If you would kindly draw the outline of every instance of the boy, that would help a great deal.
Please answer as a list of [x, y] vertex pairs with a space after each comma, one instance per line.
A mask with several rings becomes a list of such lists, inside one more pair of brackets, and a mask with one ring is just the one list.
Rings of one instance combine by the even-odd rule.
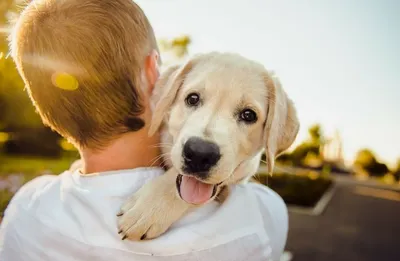
[[224, 211], [219, 211], [216, 204], [209, 204], [188, 215], [174, 226], [171, 231], [154, 240], [142, 242], [122, 241], [117, 233], [116, 214], [126, 198], [147, 182], [164, 172], [159, 166], [151, 167], [158, 155], [159, 136], [149, 138], [147, 134], [152, 113], [149, 103], [149, 97], [159, 75], [158, 68], [160, 61], [153, 30], [141, 9], [130, 0], [33, 0], [20, 16], [11, 40], [12, 54], [33, 103], [44, 122], [76, 146], [81, 154], [82, 165], [79, 169], [72, 168], [58, 176], [43, 176], [35, 179], [20, 189], [7, 208], [0, 232], [0, 260], [12, 261], [23, 260], [187, 260], [278, 260], [285, 245], [288, 224], [286, 207], [283, 202], [275, 193], [259, 185], [251, 184], [237, 187], [231, 195], [234, 199], [224, 205]]

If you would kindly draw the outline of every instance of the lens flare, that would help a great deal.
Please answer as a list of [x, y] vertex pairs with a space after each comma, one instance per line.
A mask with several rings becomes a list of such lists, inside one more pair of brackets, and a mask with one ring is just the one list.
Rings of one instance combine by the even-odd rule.
[[76, 78], [73, 76], [69, 74], [65, 73], [54, 73], [52, 77], [52, 81], [54, 85], [55, 86], [61, 89], [71, 91], [78, 89], [79, 85], [79, 84]]
[[8, 139], [9, 141], [9, 134], [5, 132], [0, 132], [0, 143], [3, 143], [7, 141]]

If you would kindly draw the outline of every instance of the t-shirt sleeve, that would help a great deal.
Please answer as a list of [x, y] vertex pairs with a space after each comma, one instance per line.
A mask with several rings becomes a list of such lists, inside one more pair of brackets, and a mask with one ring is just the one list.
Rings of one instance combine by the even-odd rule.
[[56, 178], [56, 176], [50, 175], [45, 175], [34, 179], [20, 188], [10, 201], [4, 213], [4, 217], [0, 226], [0, 260], [18, 260], [25, 243], [23, 232], [19, 229], [19, 225], [23, 218], [26, 214], [25, 210], [31, 202], [37, 191], [39, 191]]
[[271, 241], [272, 252], [273, 260], [280, 260], [280, 258], [283, 253], [286, 243], [288, 231], [288, 212], [287, 207], [285, 203], [281, 197], [275, 192], [269, 188], [260, 184], [252, 183], [247, 185], [252, 187], [256, 194], [261, 213], [264, 223], [265, 230]]

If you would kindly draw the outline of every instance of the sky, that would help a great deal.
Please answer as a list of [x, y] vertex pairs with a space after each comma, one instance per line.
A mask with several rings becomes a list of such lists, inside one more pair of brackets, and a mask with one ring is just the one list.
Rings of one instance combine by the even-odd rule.
[[359, 148], [370, 148], [376, 153], [378, 158], [392, 166], [400, 156], [400, 1], [394, 0], [262, 0], [136, 0], [148, 17], [158, 38], [168, 38], [186, 34], [190, 35], [193, 41], [189, 49], [190, 54], [212, 51], [225, 51], [238, 53], [248, 58], [261, 62], [268, 69], [276, 72], [289, 96], [293, 99], [297, 109], [301, 126], [296, 145], [307, 138], [307, 128], [314, 123], [321, 123], [324, 131], [329, 137], [337, 129], [342, 137], [345, 160], [352, 161]]

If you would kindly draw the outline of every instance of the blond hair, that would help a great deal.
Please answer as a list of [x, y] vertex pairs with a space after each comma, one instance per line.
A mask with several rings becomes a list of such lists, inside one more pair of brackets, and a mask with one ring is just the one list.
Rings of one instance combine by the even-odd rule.
[[[143, 103], [140, 98], [140, 86], [143, 82], [141, 77], [146, 58], [153, 49], [158, 50], [153, 30], [143, 11], [131, 0], [34, 0], [24, 10], [18, 20], [11, 39], [12, 56], [23, 79], [30, 97], [44, 123], [79, 147], [100, 148], [119, 135], [127, 132], [141, 129], [145, 123], [140, 117], [144, 109]], [[62, 87], [62, 81], [71, 85]]]

